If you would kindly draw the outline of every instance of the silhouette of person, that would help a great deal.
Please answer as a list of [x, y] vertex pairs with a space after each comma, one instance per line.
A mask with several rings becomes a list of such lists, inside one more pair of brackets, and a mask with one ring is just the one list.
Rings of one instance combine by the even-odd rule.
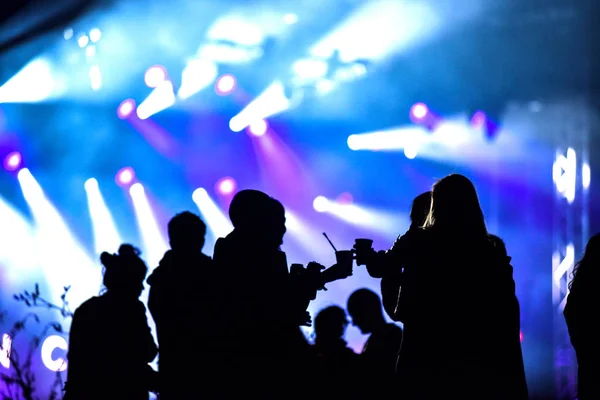
[[117, 254], [102, 253], [100, 259], [105, 268], [103, 280], [106, 292], [100, 296], [87, 300], [75, 311], [71, 327], [68, 355], [69, 365], [64, 399], [69, 400], [81, 400], [119, 399], [126, 400], [149, 399], [149, 391], [158, 391], [156, 373], [148, 364], [157, 356], [157, 348], [147, 322], [145, 305], [139, 300], [147, 270], [146, 264], [139, 257], [140, 252], [131, 245], [122, 244]]
[[367, 267], [372, 275], [382, 276], [381, 285], [382, 300], [385, 311], [392, 320], [400, 321], [395, 315], [401, 284], [401, 272], [394, 263], [395, 257], [393, 253], [403, 251], [401, 250], [409, 241], [409, 237], [418, 232], [423, 226], [431, 207], [431, 191], [427, 191], [414, 198], [412, 204], [410, 215], [411, 224], [408, 231], [405, 234], [398, 237], [393, 247], [387, 253], [381, 252], [380, 257], [370, 257]]
[[387, 395], [392, 388], [398, 355], [402, 341], [402, 329], [396, 325], [386, 321], [383, 313], [381, 300], [377, 294], [369, 289], [364, 288], [357, 290], [350, 295], [347, 304], [347, 309], [353, 324], [359, 328], [362, 333], [370, 335], [363, 347], [361, 355], [363, 366], [368, 376], [369, 393], [377, 392], [381, 395]]
[[[518, 398], [528, 398], [528, 391], [520, 337], [521, 329], [521, 318], [520, 305], [516, 294], [506, 299], [508, 304], [503, 309], [504, 313], [497, 316], [499, 320], [507, 330], [504, 341], [498, 343], [499, 355], [497, 363], [504, 371], [506, 379], [504, 385], [509, 388], [507, 390], [518, 395]], [[506, 261], [500, 264], [506, 285], [506, 293], [516, 293], [515, 283], [513, 279], [513, 268], [510, 263], [512, 258], [508, 254], [506, 246], [503, 240], [496, 235], [490, 234], [489, 239], [496, 250], [500, 260], [504, 259]]]
[[[281, 203], [262, 192], [255, 190], [242, 190], [235, 195], [230, 205], [229, 213], [234, 229], [227, 237], [218, 239], [215, 246], [214, 259], [218, 269], [223, 274], [226, 324], [224, 334], [226, 345], [224, 356], [231, 372], [230, 379], [244, 384], [229, 387], [231, 396], [240, 395], [235, 391], [243, 389], [245, 395], [268, 397], [279, 396], [282, 390], [289, 390], [286, 385], [303, 373], [301, 366], [306, 363], [307, 343], [299, 327], [309, 323], [310, 319], [306, 310], [310, 300], [315, 298], [317, 290], [327, 282], [325, 271], [336, 271], [334, 267], [320, 273], [324, 267], [312, 262], [302, 274], [289, 274], [285, 252], [280, 250], [286, 230], [285, 223], [285, 210]], [[329, 274], [338, 279], [337, 274]]]
[[590, 238], [586, 247], [584, 256], [574, 267], [569, 287], [570, 291], [564, 311], [564, 315], [572, 344], [575, 350], [578, 366], [578, 400], [600, 399], [600, 338], [598, 334], [597, 319], [600, 309], [600, 299], [597, 284], [600, 280], [600, 234], [596, 234]]
[[315, 383], [315, 392], [312, 397], [319, 399], [344, 398], [360, 398], [362, 387], [356, 384], [363, 381], [362, 370], [359, 357], [353, 350], [349, 348], [344, 338], [345, 333], [348, 323], [346, 312], [339, 306], [330, 306], [321, 310], [314, 319], [314, 351], [316, 358], [314, 385]]
[[307, 322], [306, 306], [310, 300], [296, 297], [291, 290], [291, 282], [285, 253], [280, 250], [285, 232], [285, 213], [282, 205], [266, 194], [256, 190], [242, 190], [235, 195], [230, 205], [229, 213], [234, 229], [227, 237], [218, 239], [214, 250], [214, 260], [224, 277], [226, 327], [224, 332], [226, 344], [223, 356], [230, 367], [230, 380], [237, 383], [228, 387], [228, 396], [240, 395], [266, 397], [273, 396], [284, 387], [292, 361], [298, 346], [307, 345], [298, 327]]
[[[218, 371], [217, 361], [218, 317], [220, 301], [215, 286], [218, 281], [211, 259], [202, 253], [205, 240], [206, 226], [199, 216], [187, 211], [175, 215], [168, 224], [168, 235], [171, 249], [167, 251], [157, 267], [147, 280], [150, 287], [148, 305], [156, 326], [160, 351], [159, 356], [159, 372], [162, 384], [161, 396], [162, 400], [193, 398], [200, 392], [204, 394], [210, 393], [216, 381], [214, 376]], [[202, 387], [197, 386], [199, 377], [203, 380]]]
[[[386, 254], [386, 265], [395, 265], [395, 271], [383, 271], [384, 274], [400, 274], [402, 283], [394, 316], [404, 324], [404, 334], [397, 368], [403, 394], [407, 398], [445, 398], [459, 396], [464, 399], [527, 399], [527, 390], [505, 382], [514, 380], [514, 367], [519, 360], [506, 360], [506, 349], [520, 339], [514, 323], [519, 319], [518, 310], [514, 308], [515, 294], [513, 281], [507, 258], [497, 248], [489, 237], [475, 187], [469, 179], [461, 175], [452, 174], [435, 183], [432, 189], [430, 211], [422, 229], [415, 230]], [[373, 253], [365, 257], [382, 257]]]

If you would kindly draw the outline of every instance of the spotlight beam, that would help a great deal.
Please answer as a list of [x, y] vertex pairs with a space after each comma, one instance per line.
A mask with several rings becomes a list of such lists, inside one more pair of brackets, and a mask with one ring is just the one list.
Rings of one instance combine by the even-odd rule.
[[153, 115], [170, 107], [175, 103], [176, 99], [172, 82], [168, 81], [165, 81], [156, 88], [149, 95], [138, 107], [136, 111], [138, 117], [142, 120], [147, 119]]
[[233, 229], [233, 226], [223, 212], [212, 199], [204, 188], [198, 188], [193, 192], [192, 199], [197, 206], [205, 221], [214, 239], [227, 236]]
[[[36, 225], [35, 232], [43, 269], [50, 287], [55, 290], [64, 286], [73, 285], [70, 294], [71, 304], [77, 306], [93, 295], [98, 293], [100, 286], [100, 270], [95, 262], [91, 260], [82, 246], [78, 242], [55, 207], [46, 197], [40, 185], [28, 169], [24, 168], [18, 172], [18, 179], [24, 196], [34, 217]], [[63, 292], [54, 292], [54, 297]]]
[[100, 191], [98, 183], [96, 179], [92, 178], [85, 182], [85, 188], [87, 196], [89, 210], [93, 228], [93, 232], [96, 254], [100, 255], [103, 251], [116, 252], [122, 242], [122, 240], [117, 230], [116, 225], [108, 208]]
[[286, 97], [283, 84], [280, 82], [273, 82], [266, 90], [253, 100], [235, 116], [230, 121], [229, 125], [231, 130], [235, 132], [239, 132], [249, 126], [254, 122], [282, 112], [290, 108], [290, 100]]
[[313, 204], [316, 211], [329, 214], [349, 224], [368, 229], [388, 235], [393, 235], [400, 231], [402, 226], [408, 227], [410, 223], [408, 216], [404, 214], [398, 214], [354, 204], [340, 204], [323, 196], [318, 196], [315, 200]]
[[139, 182], [133, 184], [129, 189], [130, 196], [133, 204], [139, 231], [143, 241], [150, 274], [157, 265], [158, 265], [164, 254], [169, 248], [160, 228], [157, 221], [147, 196], [143, 185]]

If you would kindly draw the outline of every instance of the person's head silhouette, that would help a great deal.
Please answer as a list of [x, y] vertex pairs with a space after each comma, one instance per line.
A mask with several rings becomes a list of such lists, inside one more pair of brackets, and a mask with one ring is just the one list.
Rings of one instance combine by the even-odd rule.
[[590, 238], [586, 246], [585, 252], [581, 260], [574, 266], [572, 274], [572, 279], [569, 285], [570, 290], [574, 292], [578, 291], [582, 287], [597, 288], [600, 275], [600, 232]]
[[413, 200], [410, 214], [411, 226], [412, 229], [422, 227], [425, 223], [427, 216], [430, 211], [431, 207], [431, 191], [427, 191], [414, 198]]
[[176, 251], [189, 252], [200, 252], [205, 244], [206, 226], [200, 217], [188, 211], [185, 211], [174, 216], [170, 221], [168, 225], [168, 234], [171, 248]]
[[321, 342], [329, 342], [341, 339], [343, 339], [348, 323], [348, 321], [345, 310], [338, 306], [329, 306], [320, 311], [315, 318], [314, 323], [314, 328], [315, 340]]
[[280, 202], [263, 192], [256, 190], [244, 190], [237, 193], [232, 200], [229, 210], [230, 219], [236, 231], [241, 232], [246, 239], [252, 243], [271, 248], [278, 248], [283, 242], [283, 237], [286, 231], [285, 224], [285, 210], [283, 206]]
[[229, 209], [229, 217], [235, 229], [242, 232], [251, 233], [259, 232], [265, 229], [265, 223], [269, 217], [269, 213], [272, 208], [271, 197], [265, 193], [257, 190], [247, 189], [236, 193], [231, 202]]
[[147, 267], [143, 260], [139, 257], [141, 253], [138, 249], [128, 244], [121, 245], [117, 254], [111, 254], [105, 251], [101, 254], [100, 259], [104, 267], [103, 283], [108, 292], [118, 292], [131, 295], [138, 297], [143, 289], [143, 284], [147, 271]]
[[365, 288], [357, 290], [350, 295], [347, 305], [348, 312], [352, 320], [353, 325], [359, 328], [363, 334], [370, 334], [381, 326], [386, 324], [382, 309], [382, 304], [379, 296], [374, 292], [368, 289]]
[[431, 208], [425, 223], [425, 228], [449, 232], [453, 234], [461, 234], [473, 237], [487, 237], [487, 230], [484, 218], [475, 187], [471, 181], [463, 175], [456, 174], [452, 174], [435, 183], [432, 189]]

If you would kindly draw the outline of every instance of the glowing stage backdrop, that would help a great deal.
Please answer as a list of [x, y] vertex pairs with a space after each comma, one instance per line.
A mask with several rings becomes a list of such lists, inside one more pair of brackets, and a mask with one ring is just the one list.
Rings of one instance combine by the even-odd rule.
[[[471, 176], [478, 189], [490, 231], [504, 238], [513, 261], [522, 318], [522, 344], [532, 396], [549, 396], [555, 394], [553, 272], [555, 194], [568, 202], [593, 187], [593, 169], [586, 160], [588, 144], [557, 143], [555, 132], [567, 128], [547, 122], [559, 112], [569, 121], [576, 112], [598, 118], [572, 75], [586, 75], [573, 64], [554, 69], [538, 60], [551, 60], [557, 50], [565, 60], [588, 53], [577, 40], [583, 9], [556, 4], [552, 12], [523, 5], [520, 1], [417, 1], [383, 0], [363, 1], [309, 0], [293, 2], [181, 0], [140, 2], [131, 0], [92, 10], [75, 21], [0, 56], [0, 157], [4, 169], [0, 175], [0, 312], [7, 311], [0, 323], [0, 372], [11, 370], [7, 349], [24, 347], [46, 322], [60, 321], [65, 332], [44, 331], [33, 359], [40, 394], [48, 392], [57, 373], [65, 375], [69, 319], [52, 309], [40, 310], [41, 321], [11, 341], [11, 323], [28, 312], [22, 302], [13, 301], [13, 294], [33, 290], [35, 282], [46, 299], [60, 305], [63, 288], [70, 286], [67, 296], [71, 310], [100, 291], [102, 270], [97, 256], [104, 250], [115, 252], [122, 241], [139, 246], [151, 271], [167, 249], [166, 224], [173, 214], [187, 209], [200, 214], [208, 225], [207, 255], [212, 253], [215, 240], [233, 229], [226, 213], [233, 194], [244, 188], [262, 189], [282, 201], [287, 210], [287, 233], [284, 245], [290, 263], [335, 263], [334, 253], [321, 233], [325, 231], [339, 249], [351, 247], [356, 237], [373, 237], [377, 249], [387, 249], [407, 228], [411, 199], [452, 171]], [[371, 279], [363, 268], [357, 266], [352, 277], [329, 285], [309, 307], [313, 317], [320, 308], [334, 304], [344, 306], [351, 292], [364, 286], [379, 292], [378, 281]], [[345, 338], [359, 352], [365, 339], [352, 325]], [[565, 273], [582, 249], [563, 250]], [[554, 51], [538, 48], [540, 38], [553, 41]], [[567, 33], [560, 35], [553, 28], [558, 21]], [[557, 148], [564, 148], [563, 158], [557, 156]], [[533, 27], [525, 36], [522, 26]]]

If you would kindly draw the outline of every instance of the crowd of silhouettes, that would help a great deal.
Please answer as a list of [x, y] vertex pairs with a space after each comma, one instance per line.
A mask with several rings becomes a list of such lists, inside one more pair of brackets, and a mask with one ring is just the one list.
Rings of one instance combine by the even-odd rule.
[[[165, 400], [208, 398], [355, 398], [391, 396], [401, 399], [528, 399], [528, 392], [520, 340], [520, 312], [510, 258], [502, 238], [488, 233], [474, 184], [462, 175], [452, 174], [436, 182], [430, 190], [413, 199], [410, 228], [386, 251], [374, 251], [371, 240], [358, 238], [353, 250], [357, 265], [365, 265], [370, 276], [380, 280], [381, 296], [369, 289], [358, 289], [349, 296], [346, 309], [334, 305], [321, 310], [314, 319], [314, 340], [311, 344], [300, 329], [313, 323], [307, 308], [327, 283], [347, 278], [353, 272], [339, 262], [328, 268], [314, 262], [289, 267], [281, 247], [286, 230], [284, 205], [258, 190], [242, 190], [233, 197], [228, 212], [234, 231], [216, 241], [213, 258], [202, 253], [207, 227], [200, 217], [187, 211], [176, 215], [168, 224], [170, 247], [147, 281], [150, 288], [148, 306], [157, 328], [158, 346], [153, 340], [140, 297], [148, 270], [137, 249], [124, 243], [117, 254], [102, 253], [105, 292], [83, 303], [75, 312], [70, 334], [68, 379], [65, 388], [66, 400], [125, 399], [147, 399], [152, 391]], [[579, 365], [579, 399], [600, 399], [595, 363], [600, 357], [594, 319], [599, 297], [594, 291], [594, 267], [600, 255], [600, 234], [591, 239], [583, 259], [576, 265], [565, 315]], [[359, 354], [353, 351], [343, 337], [350, 321], [368, 338]], [[158, 372], [149, 366], [158, 353]]]

